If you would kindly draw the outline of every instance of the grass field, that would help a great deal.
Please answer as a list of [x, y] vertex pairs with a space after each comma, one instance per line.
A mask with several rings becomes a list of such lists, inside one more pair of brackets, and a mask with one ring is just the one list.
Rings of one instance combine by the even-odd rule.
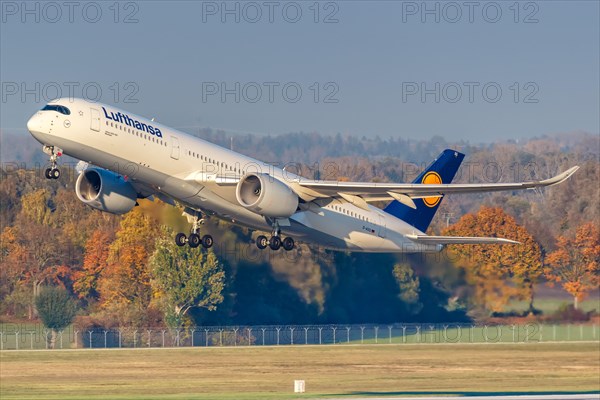
[[[566, 298], [539, 297], [534, 302], [534, 307], [538, 310], [542, 311], [544, 315], [550, 315], [557, 311], [561, 306], [574, 304], [571, 298]], [[579, 309], [585, 312], [595, 311], [600, 312], [600, 299], [594, 296], [595, 297], [580, 302]], [[523, 312], [527, 310], [529, 306], [528, 301], [515, 301], [510, 303], [505, 307], [505, 311], [512, 311]]]
[[[583, 393], [600, 391], [600, 348], [598, 343], [531, 343], [527, 344], [483, 344], [324, 346], [241, 347], [119, 350], [5, 351], [0, 353], [1, 399], [35, 398], [40, 399], [97, 399], [101, 398], [138, 399], [168, 398], [173, 399], [259, 399], [306, 398], [360, 395], [378, 395], [453, 394], [460, 395], [497, 393], [513, 394], [559, 392]], [[294, 379], [305, 379], [307, 393], [299, 396], [293, 393]]]

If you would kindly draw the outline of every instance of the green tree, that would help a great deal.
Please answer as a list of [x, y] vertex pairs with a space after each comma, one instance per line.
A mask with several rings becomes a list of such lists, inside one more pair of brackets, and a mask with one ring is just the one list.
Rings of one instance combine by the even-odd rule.
[[47, 189], [40, 189], [22, 196], [21, 200], [22, 208], [22, 214], [35, 223], [41, 225], [51, 225], [51, 220], [52, 210], [50, 206], [51, 194]]
[[185, 317], [190, 308], [195, 307], [205, 308], [212, 311], [223, 301], [222, 291], [224, 287], [225, 275], [222, 265], [212, 251], [206, 253], [190, 250], [187, 246], [181, 247], [177, 246], [172, 239], [172, 232], [165, 228], [164, 233], [157, 242], [155, 251], [150, 260], [150, 267], [153, 279], [152, 283], [162, 301], [166, 324], [172, 328], [181, 327], [185, 321]]
[[56, 333], [69, 325], [72, 321], [76, 313], [76, 307], [75, 303], [64, 288], [55, 287], [49, 286], [42, 289], [37, 297], [35, 301], [39, 316], [46, 327], [52, 330], [52, 334], [51, 347], [54, 347]]
[[422, 305], [419, 301], [420, 288], [419, 285], [420, 284], [418, 276], [415, 276], [414, 272], [410, 264], [404, 262], [395, 264], [393, 270], [393, 274], [398, 284], [400, 291], [399, 297], [407, 304], [413, 313], [417, 313], [422, 309]]

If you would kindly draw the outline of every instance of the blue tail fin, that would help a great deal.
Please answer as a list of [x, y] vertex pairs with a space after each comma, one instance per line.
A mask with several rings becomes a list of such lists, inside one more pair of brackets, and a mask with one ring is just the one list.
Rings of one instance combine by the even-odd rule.
[[[440, 197], [433, 197], [413, 200], [417, 208], [413, 209], [397, 201], [393, 201], [383, 210], [386, 212], [408, 223], [423, 232], [427, 230], [444, 196]], [[448, 184], [452, 181], [465, 155], [450, 149], [446, 149], [412, 182], [416, 184], [440, 184], [438, 183]]]

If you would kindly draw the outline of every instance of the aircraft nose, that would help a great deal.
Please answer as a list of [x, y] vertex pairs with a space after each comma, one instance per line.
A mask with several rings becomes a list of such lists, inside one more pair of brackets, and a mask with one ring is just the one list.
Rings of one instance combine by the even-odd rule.
[[39, 132], [41, 127], [40, 119], [38, 114], [37, 113], [31, 117], [28, 121], [27, 124], [27, 128], [31, 134], [32, 133]]

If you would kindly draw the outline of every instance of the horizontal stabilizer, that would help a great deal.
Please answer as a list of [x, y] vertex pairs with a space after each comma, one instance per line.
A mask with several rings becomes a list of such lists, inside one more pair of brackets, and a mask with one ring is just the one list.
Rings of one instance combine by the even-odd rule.
[[406, 237], [418, 243], [435, 244], [443, 244], [441, 245], [450, 244], [520, 244], [520, 242], [503, 238], [489, 237], [471, 237], [449, 236], [440, 236], [418, 235], [406, 235]]

